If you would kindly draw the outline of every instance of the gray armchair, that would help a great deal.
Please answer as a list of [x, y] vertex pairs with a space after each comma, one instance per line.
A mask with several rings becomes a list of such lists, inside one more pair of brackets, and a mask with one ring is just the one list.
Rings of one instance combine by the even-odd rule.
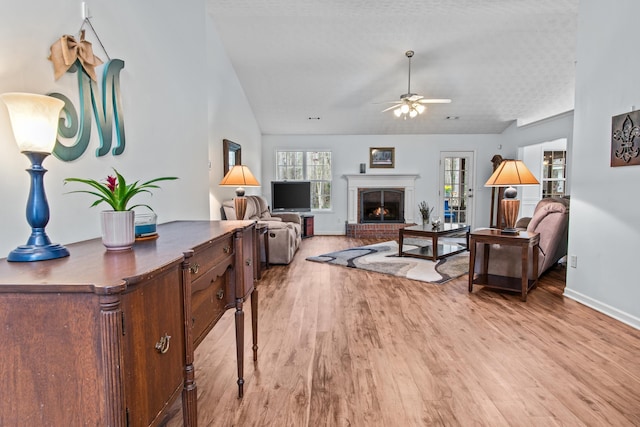
[[[274, 214], [270, 212], [269, 207], [265, 199], [260, 196], [246, 196], [247, 200], [247, 208], [243, 220], [253, 220], [267, 224], [268, 230], [267, 234], [269, 241], [269, 264], [289, 264], [292, 260], [301, 242], [302, 220], [299, 214], [295, 213], [282, 213]], [[236, 220], [235, 205], [233, 200], [228, 200], [223, 202], [223, 208], [226, 219], [231, 220]]]
[[[529, 265], [530, 279], [539, 277], [567, 254], [568, 238], [569, 198], [548, 198], [540, 200], [534, 210], [533, 217], [520, 219], [516, 224], [516, 228], [525, 229], [530, 232], [536, 232], [540, 234], [539, 248], [530, 248]], [[489, 261], [488, 274], [513, 277], [521, 277], [521, 248], [501, 245], [491, 245], [491, 255]], [[483, 260], [483, 251], [476, 251], [475, 273], [479, 273]], [[533, 263], [532, 250], [539, 250], [538, 272], [533, 272]]]

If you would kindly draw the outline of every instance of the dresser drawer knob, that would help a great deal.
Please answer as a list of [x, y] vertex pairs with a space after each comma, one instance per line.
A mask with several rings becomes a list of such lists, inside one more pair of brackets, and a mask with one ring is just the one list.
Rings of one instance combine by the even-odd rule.
[[226, 254], [229, 254], [231, 252], [231, 248], [230, 246], [226, 246], [223, 248], [223, 252]]
[[222, 300], [224, 297], [224, 288], [223, 290], [222, 288], [217, 291], [216, 296], [218, 300]]
[[195, 264], [189, 267], [189, 269], [192, 274], [197, 274], [199, 271], [199, 267], [200, 267], [198, 263]]
[[252, 264], [252, 260], [253, 259], [250, 258], [246, 259], [245, 263], [247, 266], [251, 266]]
[[155, 349], [161, 354], [165, 354], [169, 349], [171, 336], [170, 336], [165, 333], [165, 335], [159, 339], [161, 340], [155, 344]]

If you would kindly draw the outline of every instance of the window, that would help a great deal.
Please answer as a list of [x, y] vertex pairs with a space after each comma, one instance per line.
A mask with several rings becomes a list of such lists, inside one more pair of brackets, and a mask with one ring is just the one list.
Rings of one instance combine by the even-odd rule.
[[542, 186], [542, 198], [557, 197], [561, 197], [565, 195], [566, 169], [566, 151], [544, 151], [543, 163]]
[[326, 210], [331, 209], [331, 181], [332, 177], [331, 164], [331, 151], [276, 151], [276, 180], [283, 181], [308, 180], [311, 184], [311, 206], [313, 210]]

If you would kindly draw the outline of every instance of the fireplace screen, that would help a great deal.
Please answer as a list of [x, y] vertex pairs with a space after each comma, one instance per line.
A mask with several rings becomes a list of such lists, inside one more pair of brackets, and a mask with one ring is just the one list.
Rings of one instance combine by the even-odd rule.
[[360, 223], [372, 223], [383, 222], [404, 223], [404, 190], [394, 189], [367, 189], [360, 191]]

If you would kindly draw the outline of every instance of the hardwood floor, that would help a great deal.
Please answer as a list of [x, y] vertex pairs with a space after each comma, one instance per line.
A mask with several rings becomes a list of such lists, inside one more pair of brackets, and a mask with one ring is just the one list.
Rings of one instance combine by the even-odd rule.
[[[259, 283], [259, 361], [251, 361], [250, 330], [247, 326], [244, 399], [237, 399], [233, 311], [227, 313], [196, 351], [196, 380], [198, 387], [198, 417], [200, 426], [584, 426], [640, 426], [640, 332], [563, 296], [565, 269], [558, 266], [545, 275], [524, 304], [518, 295], [475, 288], [472, 294], [467, 293], [467, 275], [439, 286], [365, 271], [305, 261], [306, 257], [375, 241], [329, 236], [318, 236], [304, 240], [292, 264], [268, 269]], [[182, 425], [179, 404], [175, 404], [167, 426]]]

